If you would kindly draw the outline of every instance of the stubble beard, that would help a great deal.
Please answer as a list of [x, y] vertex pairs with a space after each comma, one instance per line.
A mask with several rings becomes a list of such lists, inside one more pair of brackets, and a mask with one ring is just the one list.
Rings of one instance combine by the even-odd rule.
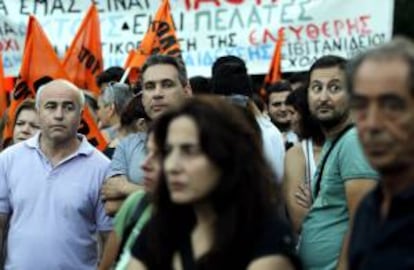
[[346, 111], [340, 114], [338, 113], [334, 114], [331, 118], [325, 119], [317, 119], [319, 122], [323, 130], [327, 131], [328, 132], [333, 129], [334, 129], [339, 125], [348, 119], [350, 113], [349, 110], [346, 110]]

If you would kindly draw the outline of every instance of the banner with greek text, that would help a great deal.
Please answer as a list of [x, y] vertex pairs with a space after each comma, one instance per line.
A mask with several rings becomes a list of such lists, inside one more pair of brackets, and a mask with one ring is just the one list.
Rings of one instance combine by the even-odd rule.
[[[382, 44], [391, 39], [393, 19], [394, 0], [169, 0], [184, 61], [187, 65], [189, 75], [201, 75], [210, 76], [212, 64], [217, 57], [228, 54], [240, 56], [246, 61], [250, 74], [266, 74], [268, 70], [277, 37], [278, 30], [284, 27], [285, 39], [282, 52], [282, 72], [306, 70], [315, 59], [325, 54], [335, 54], [350, 57], [365, 49]], [[7, 76], [17, 75], [19, 70], [22, 57], [28, 15], [33, 14], [38, 19], [61, 58], [73, 38], [91, 1], [79, 0], [28, 0], [12, 1], [0, 0], [0, 50], [3, 54], [4, 69]], [[102, 51], [105, 68], [114, 65], [123, 66], [130, 50], [137, 48], [162, 0], [93, 0], [97, 5], [101, 22]]]

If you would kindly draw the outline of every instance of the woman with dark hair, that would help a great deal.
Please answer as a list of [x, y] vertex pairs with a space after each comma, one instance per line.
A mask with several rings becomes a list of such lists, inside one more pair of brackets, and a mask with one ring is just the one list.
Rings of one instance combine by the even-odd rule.
[[294, 230], [299, 233], [302, 222], [311, 204], [311, 189], [312, 185], [311, 180], [315, 172], [321, 149], [325, 139], [320, 126], [316, 119], [313, 118], [310, 112], [307, 99], [307, 90], [306, 86], [299, 86], [299, 88], [289, 94], [286, 100], [286, 105], [291, 105], [294, 109], [292, 120], [292, 128], [299, 137], [301, 141], [288, 150], [285, 157], [284, 195], [287, 203], [287, 207]]
[[159, 151], [156, 145], [153, 130], [149, 129], [146, 144], [146, 156], [141, 165], [141, 168], [144, 174], [143, 179], [143, 190], [139, 190], [128, 196], [117, 213], [114, 219], [114, 227], [108, 237], [101, 262], [98, 269], [101, 270], [107, 270], [112, 269], [121, 270], [125, 269], [131, 256], [131, 248], [142, 228], [149, 219], [151, 211], [150, 199], [155, 189], [159, 176], [161, 170], [161, 166], [159, 156]]
[[35, 133], [40, 129], [39, 124], [38, 117], [35, 106], [35, 101], [32, 99], [26, 99], [18, 106], [16, 110], [15, 115], [13, 126], [13, 133], [12, 144], [14, 144], [25, 140], [35, 135]]
[[252, 128], [241, 110], [217, 97], [197, 97], [188, 100], [181, 106], [162, 115], [155, 124], [155, 141], [161, 151], [162, 172], [154, 196], [154, 214], [138, 238], [132, 250], [134, 258], [130, 262], [128, 269], [294, 269], [292, 265], [297, 265], [292, 239], [289, 230], [276, 214], [277, 204], [271, 170], [264, 158], [259, 134]]

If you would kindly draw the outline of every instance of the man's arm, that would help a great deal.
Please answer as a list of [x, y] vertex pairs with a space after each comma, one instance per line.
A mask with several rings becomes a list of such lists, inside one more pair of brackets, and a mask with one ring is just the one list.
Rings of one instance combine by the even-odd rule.
[[377, 185], [378, 181], [370, 179], [353, 179], [345, 182], [345, 190], [349, 215], [349, 219], [348, 230], [344, 238], [340, 256], [338, 261], [337, 270], [344, 270], [348, 269], [347, 262], [348, 256], [348, 252], [349, 238], [351, 230], [353, 223], [353, 218], [357, 208], [364, 197], [370, 191]]
[[99, 231], [98, 235], [98, 239], [100, 248], [100, 252], [99, 256], [100, 260], [99, 261], [103, 260], [102, 259], [102, 258], [108, 238], [109, 238], [110, 231]]
[[143, 188], [142, 186], [129, 182], [125, 175], [117, 175], [107, 179], [101, 189], [101, 195], [105, 205], [105, 212], [110, 216], [114, 216], [121, 206], [126, 197], [135, 192]]
[[287, 209], [289, 213], [289, 217], [292, 223], [295, 232], [299, 234], [303, 220], [306, 215], [308, 211], [308, 208], [305, 208], [298, 204], [296, 195], [299, 191], [298, 186], [304, 183], [305, 175], [305, 169], [303, 165], [305, 164], [303, 153], [300, 146], [296, 145], [287, 151], [285, 158], [285, 165], [283, 187], [283, 191], [286, 202]]
[[0, 214], [0, 269], [3, 269], [5, 260], [5, 256], [6, 252], [5, 247], [5, 242], [7, 231], [8, 219], [8, 215], [4, 214]]
[[105, 200], [124, 198], [128, 196], [143, 187], [141, 186], [133, 183], [127, 180], [129, 179], [124, 175], [117, 175], [108, 178], [103, 185], [101, 192], [102, 198]]

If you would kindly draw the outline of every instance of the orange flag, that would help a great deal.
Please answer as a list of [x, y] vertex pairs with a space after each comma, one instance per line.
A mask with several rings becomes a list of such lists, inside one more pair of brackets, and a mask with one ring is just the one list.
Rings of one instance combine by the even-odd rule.
[[140, 68], [150, 54], [165, 54], [177, 57], [181, 57], [181, 52], [180, 47], [175, 30], [174, 24], [170, 9], [170, 5], [168, 0], [163, 0], [148, 30], [140, 44], [139, 48], [133, 52], [133, 56], [129, 56], [125, 65], [126, 68], [130, 68], [135, 67]]
[[[29, 97], [34, 97], [37, 90], [40, 86], [55, 79], [64, 79], [69, 80], [68, 76], [65, 72], [52, 46], [38, 21], [32, 16], [30, 16], [28, 25], [24, 51], [18, 80], [13, 93], [9, 110], [7, 126], [4, 131], [3, 136], [4, 141], [12, 138], [15, 113], [17, 107], [23, 100]], [[88, 110], [84, 111], [82, 122], [88, 124], [88, 133], [84, 133], [88, 140], [97, 143], [93, 144], [99, 149], [102, 150], [106, 147], [107, 143], [94, 122]]]
[[278, 37], [274, 52], [272, 58], [269, 71], [264, 80], [264, 84], [261, 90], [261, 95], [265, 97], [266, 96], [266, 92], [265, 88], [270, 85], [277, 82], [277, 81], [281, 80], [281, 66], [282, 52], [282, 48], [284, 40], [284, 35], [282, 27], [278, 32]]
[[67, 51], [63, 60], [63, 66], [71, 81], [80, 88], [89, 90], [97, 96], [100, 94], [100, 90], [96, 83], [96, 76], [103, 71], [103, 60], [101, 48], [100, 24], [98, 11], [95, 5], [92, 3], [85, 16], [68, 50]]
[[8, 104], [8, 100], [7, 98], [8, 94], [5, 88], [4, 73], [2, 57], [2, 55], [0, 52], [0, 117], [2, 117], [7, 108]]

